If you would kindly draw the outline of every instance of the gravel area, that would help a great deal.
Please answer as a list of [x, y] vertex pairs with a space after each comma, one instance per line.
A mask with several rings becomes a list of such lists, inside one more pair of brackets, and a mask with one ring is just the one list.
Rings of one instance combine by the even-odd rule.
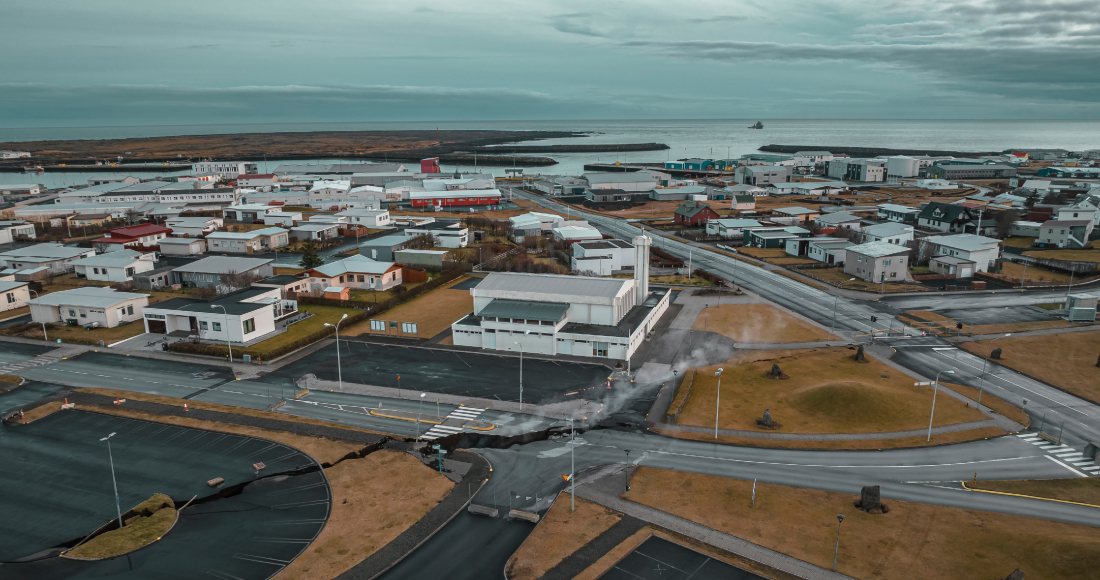
[[474, 452], [458, 451], [454, 453], [454, 461], [469, 462], [471, 466], [454, 488], [451, 493], [425, 516], [388, 544], [346, 572], [337, 577], [338, 580], [370, 580], [384, 573], [402, 560], [441, 529], [466, 507], [470, 497], [463, 497], [462, 491], [469, 491], [461, 483], [478, 483], [480, 488], [490, 475], [490, 464]]
[[622, 519], [546, 572], [539, 580], [568, 580], [576, 577], [610, 551], [648, 524], [645, 521], [625, 514]]

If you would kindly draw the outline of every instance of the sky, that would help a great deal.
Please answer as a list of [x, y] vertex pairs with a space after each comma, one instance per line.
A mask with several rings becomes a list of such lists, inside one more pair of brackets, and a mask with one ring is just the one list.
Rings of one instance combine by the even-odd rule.
[[906, 0], [590, 1], [520, 2], [457, 0], [434, 2], [193, 0], [172, 3], [107, 0], [3, 0], [0, 19], [0, 127], [25, 127], [227, 123], [607, 119], [1100, 119], [1100, 3], [1095, 0]]

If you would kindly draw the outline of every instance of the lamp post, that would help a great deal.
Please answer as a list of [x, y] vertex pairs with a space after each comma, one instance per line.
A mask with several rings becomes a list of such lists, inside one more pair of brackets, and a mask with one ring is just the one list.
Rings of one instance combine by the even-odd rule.
[[211, 309], [221, 308], [223, 311], [223, 331], [225, 332], [226, 338], [227, 346], [229, 350], [229, 362], [233, 363], [233, 357], [232, 352], [231, 343], [229, 339], [229, 334], [227, 314], [225, 307], [221, 305], [215, 304], [211, 304]]
[[835, 329], [836, 313], [839, 296], [839, 292], [841, 287], [846, 283], [856, 279], [853, 277], [846, 281], [839, 283], [837, 289], [837, 293], [834, 300], [834, 307], [832, 319], [831, 330], [830, 328], [829, 338], [831, 338]]
[[570, 479], [571, 507], [571, 511], [575, 511], [575, 482], [574, 478], [575, 474], [575, 459], [574, 455], [575, 447], [575, 439], [574, 418], [569, 418], [571, 430], [570, 450], [571, 460]]
[[705, 304], [704, 307], [704, 333], [706, 330], [707, 324], [709, 316], [709, 304]]
[[934, 387], [934, 393], [932, 409], [930, 417], [930, 421], [929, 425], [928, 434], [926, 441], [930, 441], [930, 437], [934, 418], [934, 412], [935, 406], [936, 396], [938, 392], [938, 384], [939, 378], [941, 374], [953, 374], [956, 372], [952, 370], [948, 370], [944, 371], [939, 371], [937, 374], [936, 379], [933, 385]]
[[720, 368], [714, 373], [717, 378], [716, 414], [715, 429], [715, 439], [719, 438], [718, 437], [719, 407], [720, 405], [720, 386], [721, 376], [724, 369]]
[[326, 328], [331, 326], [335, 328], [336, 344], [337, 355], [338, 377], [339, 390], [342, 392], [342, 370], [340, 358], [339, 337], [338, 331], [339, 329], [339, 324], [343, 322], [343, 320], [347, 318], [346, 312], [339, 321], [334, 325], [327, 323], [323, 324]]
[[418, 414], [416, 424], [416, 440], [419, 441], [419, 425], [421, 417], [422, 404], [423, 400], [427, 393], [422, 393], [419, 400], [418, 405]]
[[113, 456], [110, 445], [109, 439], [117, 433], [113, 432], [106, 437], [99, 440], [107, 442], [112, 479], [115, 494], [116, 504], [116, 509], [118, 516], [120, 530], [123, 526], [123, 521], [121, 516], [119, 495], [117, 487], [117, 482], [113, 465]]
[[993, 342], [1001, 338], [1011, 337], [1011, 333], [1007, 333], [1002, 336], [995, 338], [990, 341], [986, 356], [983, 362], [983, 369], [980, 381], [979, 391], [978, 406], [980, 411], [981, 400], [984, 383], [984, 376], [986, 372], [989, 357], [991, 353]]
[[839, 548], [840, 531], [843, 521], [845, 517], [842, 513], [837, 515], [838, 523], [838, 532], [835, 551], [834, 552], [834, 562], [832, 570], [835, 572], [836, 569], [837, 559]]

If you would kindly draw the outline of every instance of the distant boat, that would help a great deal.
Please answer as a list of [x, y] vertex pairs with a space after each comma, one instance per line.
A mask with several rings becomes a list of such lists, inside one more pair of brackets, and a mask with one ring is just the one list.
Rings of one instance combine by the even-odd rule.
[[24, 166], [24, 173], [44, 173], [44, 168], [41, 166]]
[[747, 128], [754, 129], [763, 129], [763, 126], [762, 122], [758, 121], [753, 125], [752, 125]]

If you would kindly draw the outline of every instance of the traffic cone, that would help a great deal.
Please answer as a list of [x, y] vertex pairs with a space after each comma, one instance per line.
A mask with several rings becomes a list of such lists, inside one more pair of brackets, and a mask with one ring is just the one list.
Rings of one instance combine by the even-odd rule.
[[186, 412], [188, 411], [188, 407], [186, 403], [184, 405], [184, 411]]
[[25, 416], [23, 411], [21, 408], [20, 413], [20, 417], [21, 419], [25, 418]]
[[67, 398], [65, 398], [65, 403], [63, 404], [67, 405], [69, 404], [67, 400]]
[[116, 400], [115, 404], [118, 405], [122, 404], [121, 403], [119, 397], [116, 396]]

